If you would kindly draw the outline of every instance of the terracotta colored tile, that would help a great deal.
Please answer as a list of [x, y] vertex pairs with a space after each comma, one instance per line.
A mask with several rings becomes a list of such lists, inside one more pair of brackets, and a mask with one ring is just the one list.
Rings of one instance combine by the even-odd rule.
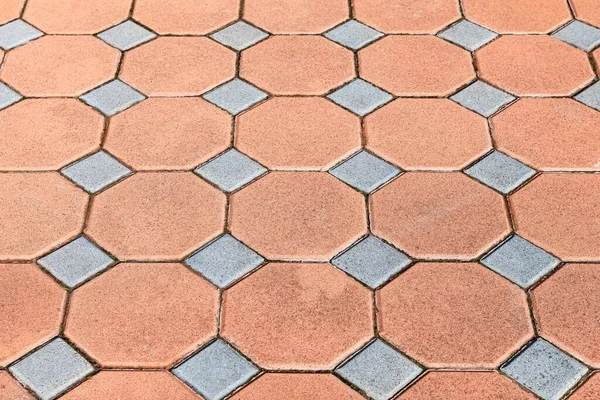
[[150, 260], [181, 259], [223, 231], [225, 207], [225, 195], [219, 192], [191, 172], [138, 173], [95, 197], [86, 231], [92, 237], [103, 247], [114, 254], [122, 260]]
[[596, 63], [596, 68], [597, 74], [599, 74], [600, 76], [600, 48], [597, 49], [591, 53], [595, 63]]
[[475, 54], [481, 78], [513, 94], [525, 96], [544, 95], [556, 96], [572, 94], [585, 86], [593, 79], [594, 75], [586, 55], [583, 51], [549, 36], [504, 36], [484, 47]]
[[[0, 301], [2, 305], [0, 309], [0, 323], [3, 327], [0, 331], [0, 366], [4, 367], [27, 352], [49, 340], [58, 333], [62, 319], [62, 314], [66, 297], [66, 292], [34, 264], [0, 264]], [[0, 391], [0, 399], [4, 399], [1, 395], [5, 392]], [[3, 383], [0, 378], [0, 390]]]
[[460, 18], [459, 3], [454, 0], [435, 0], [426, 2], [417, 0], [357, 0], [353, 3], [357, 19], [381, 31], [391, 33], [436, 33], [446, 26]]
[[0, 24], [3, 24], [12, 20], [18, 18], [25, 3], [25, 0], [4, 0], [0, 9]]
[[168, 3], [167, 7], [162, 0], [136, 0], [133, 14], [134, 18], [160, 34], [205, 34], [215, 30], [237, 19], [239, 12], [239, 0], [202, 1], [192, 0], [180, 0]]
[[8, 173], [0, 174], [0, 246], [0, 259], [32, 259], [71, 239], [79, 233], [83, 225], [84, 213], [89, 197], [81, 190], [56, 173]]
[[166, 367], [192, 351], [216, 334], [218, 290], [206, 281], [180, 264], [146, 263], [126, 263], [119, 265], [77, 289], [72, 293], [65, 334], [102, 365], [117, 367]]
[[137, 170], [168, 169], [192, 169], [223, 151], [230, 145], [232, 121], [228, 113], [199, 98], [151, 98], [119, 114], [111, 119], [104, 148]]
[[120, 77], [125, 81], [148, 96], [193, 96], [201, 94], [218, 85], [234, 77], [236, 56], [234, 52], [205, 37], [161, 37], [157, 39], [130, 51], [125, 54]]
[[11, 85], [23, 95], [48, 97], [57, 96], [77, 96], [111, 79], [115, 74], [121, 53], [93, 36], [46, 36], [11, 51], [4, 60], [3, 67], [0, 71], [0, 78]]
[[343, 0], [249, 0], [244, 2], [244, 19], [272, 33], [321, 33], [349, 18], [348, 2]]
[[273, 168], [306, 170], [307, 169], [328, 169], [360, 148], [361, 142], [361, 128], [359, 118], [345, 110], [322, 98], [311, 97], [307, 98], [287, 98], [281, 97], [272, 99], [238, 117], [236, 128], [236, 147], [268, 167]]
[[519, 101], [492, 119], [492, 125], [493, 133], [498, 149], [529, 164], [537, 169], [546, 170], [600, 170], [600, 133], [597, 128], [600, 124], [600, 113], [578, 102], [564, 98], [557, 99], [543, 98], [527, 98]]
[[411, 255], [418, 258], [451, 259], [473, 259], [507, 235], [510, 230], [502, 197], [490, 189], [470, 179], [462, 173], [409, 172], [403, 175], [371, 196], [371, 221], [373, 233], [388, 240]]
[[373, 336], [373, 310], [371, 292], [330, 264], [287, 263], [283, 264], [272, 263], [267, 265], [226, 291], [223, 298], [223, 312], [221, 322], [221, 334], [260, 366], [271, 369], [325, 369], [332, 368]]
[[4, 371], [0, 371], [0, 400], [35, 400], [33, 396], [32, 396], [11, 377], [8, 373]]
[[240, 67], [240, 76], [261, 88], [274, 94], [287, 95], [295, 94], [316, 95], [323, 94], [351, 79], [355, 76], [354, 69], [354, 58], [352, 52], [322, 37], [316, 36], [274, 36], [244, 51], [241, 56]]
[[571, 0], [571, 4], [573, 5], [574, 12], [577, 18], [596, 26], [596, 27], [600, 27], [600, 8], [595, 0]]
[[406, 35], [402, 36], [389, 36], [358, 52], [359, 68], [361, 77], [397, 95], [412, 96], [446, 96], [473, 80], [475, 76], [470, 55], [467, 51], [462, 49], [434, 36], [416, 35]]
[[379, 328], [381, 335], [421, 362], [430, 367], [478, 367], [493, 368], [497, 366], [529, 340], [533, 336], [526, 295], [517, 287], [479, 264], [473, 263], [417, 263], [378, 292]]
[[229, 227], [233, 235], [265, 257], [272, 259], [311, 260], [328, 260], [366, 233], [366, 215], [364, 197], [326, 172], [273, 172], [262, 178], [231, 196]]
[[0, 170], [56, 170], [90, 153], [99, 146], [104, 125], [104, 119], [101, 115], [77, 100], [73, 99], [27, 99], [11, 107], [0, 111]]
[[564, 261], [600, 260], [600, 218], [599, 214], [600, 206], [600, 175], [594, 174], [543, 174], [510, 197], [510, 203], [516, 227], [517, 233], [546, 250], [554, 254]]
[[586, 382], [569, 397], [570, 400], [595, 400], [600, 398], [600, 373], [594, 373]]
[[404, 169], [460, 170], [487, 152], [492, 147], [486, 120], [482, 117], [447, 99], [398, 99], [365, 118], [365, 129], [367, 148]]

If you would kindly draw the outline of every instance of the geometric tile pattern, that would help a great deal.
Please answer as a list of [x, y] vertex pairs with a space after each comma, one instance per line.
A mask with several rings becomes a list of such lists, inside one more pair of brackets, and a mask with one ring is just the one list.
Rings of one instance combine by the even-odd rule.
[[575, 20], [554, 34], [552, 36], [585, 51], [590, 51], [600, 44], [600, 29], [579, 21]]
[[494, 151], [465, 170], [466, 174], [495, 189], [505, 194], [509, 193], [535, 174], [535, 171], [522, 163], [498, 151]]
[[400, 170], [387, 162], [365, 151], [362, 151], [330, 170], [331, 174], [353, 187], [366, 193], [370, 193], [400, 173]]
[[211, 160], [193, 171], [225, 191], [231, 192], [262, 175], [267, 171], [264, 167], [236, 149], [231, 149]]
[[80, 99], [86, 103], [97, 109], [107, 116], [112, 116], [121, 111], [145, 99], [143, 95], [128, 85], [119, 80], [113, 80], [81, 96]]
[[0, 49], [8, 50], [24, 44], [43, 35], [43, 33], [22, 20], [15, 20], [0, 27]]
[[370, 83], [361, 79], [356, 79], [326, 96], [339, 105], [351, 111], [360, 116], [364, 116], [392, 99], [392, 95], [376, 87]]
[[4, 83], [0, 82], [0, 110], [1, 110], [11, 105], [20, 100], [23, 97], [20, 95]]
[[588, 106], [600, 111], [600, 82], [596, 82], [575, 96], [574, 95], [574, 99], [579, 101], [584, 104], [588, 105]]
[[225, 110], [234, 115], [236, 115], [257, 103], [267, 98], [267, 94], [255, 87], [239, 79], [235, 79], [220, 86], [203, 96], [208, 101]]
[[350, 20], [328, 32], [324, 36], [333, 41], [350, 48], [353, 50], [358, 50], [380, 37], [384, 35], [383, 34], [374, 29], [355, 20]]
[[449, 98], [461, 105], [486, 117], [490, 116], [500, 109], [503, 106], [515, 99], [514, 97], [498, 89], [493, 87], [482, 81], [478, 80]]
[[212, 38], [225, 45], [239, 51], [247, 48], [268, 37], [268, 34], [263, 31], [252, 26], [243, 21], [239, 21], [211, 35]]
[[471, 51], [475, 51], [497, 37], [498, 35], [492, 31], [466, 20], [461, 20], [461, 21], [439, 34], [438, 36]]
[[132, 171], [106, 152], [100, 151], [78, 161], [73, 164], [62, 169], [62, 173], [90, 193], [95, 193], [107, 186], [132, 173]]
[[134, 21], [128, 20], [97, 35], [101, 39], [110, 45], [120, 50], [124, 51], [146, 42], [157, 36], [150, 31], [137, 24]]

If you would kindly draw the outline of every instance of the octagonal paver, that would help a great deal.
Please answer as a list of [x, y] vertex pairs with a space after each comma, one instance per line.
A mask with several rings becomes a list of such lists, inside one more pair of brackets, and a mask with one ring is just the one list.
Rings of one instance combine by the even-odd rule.
[[225, 216], [225, 195], [215, 189], [190, 172], [163, 172], [159, 173], [138, 173], [95, 197], [89, 218], [86, 233], [106, 249], [122, 260], [170, 260], [182, 258], [222, 232]]
[[65, 331], [66, 335], [102, 365], [116, 367], [166, 367], [192, 351], [216, 334], [217, 326], [218, 291], [215, 287], [180, 264], [152, 263], [124, 263], [117, 266], [79, 288], [72, 294]]
[[0, 24], [3, 24], [19, 17], [19, 15], [25, 3], [25, 0], [5, 0], [2, 4], [2, 8], [0, 8]]
[[400, 36], [388, 36], [358, 52], [359, 70], [362, 78], [396, 95], [409, 96], [446, 96], [473, 80], [475, 76], [469, 52], [434, 36], [416, 35], [404, 35]]
[[205, 37], [188, 37], [162, 37], [127, 52], [124, 57], [120, 77], [124, 81], [149, 96], [193, 96], [201, 94], [234, 77], [236, 56], [234, 52], [215, 42]]
[[[0, 290], [0, 300], [3, 305], [0, 309], [0, 324], [2, 328], [0, 332], [0, 366], [4, 367], [21, 356], [50, 339], [58, 333], [62, 319], [66, 297], [66, 291], [45, 274], [34, 264], [0, 264], [0, 286], [4, 289]], [[0, 391], [3, 396], [5, 391]], [[0, 382], [0, 390], [3, 386]]]
[[592, 400], [600, 398], [600, 373], [594, 372], [591, 377], [570, 396], [568, 400]]
[[510, 35], [499, 38], [475, 53], [481, 78], [515, 95], [528, 96], [544, 95], [549, 96], [571, 95], [591, 82], [594, 76], [591, 66], [584, 52], [553, 37], [537, 35], [536, 36]]
[[238, 117], [236, 127], [236, 145], [239, 150], [247, 154], [271, 169], [296, 169], [300, 170], [313, 169], [328, 169], [360, 148], [361, 142], [360, 118], [322, 98], [314, 97], [291, 98], [279, 97], [268, 101]]
[[600, 27], [600, 9], [597, 4], [595, 0], [571, 0], [571, 4], [573, 5], [574, 12], [576, 17], [586, 22], [596, 26], [596, 27]]
[[371, 221], [373, 233], [386, 239], [416, 258], [451, 259], [473, 259], [498, 242], [509, 233], [510, 229], [502, 197], [490, 189], [472, 180], [461, 173], [410, 172], [401, 176], [371, 196]]
[[430, 367], [467, 367], [494, 368], [528, 341], [533, 336], [526, 295], [516, 286], [477, 263], [417, 263], [378, 292], [379, 328], [381, 335], [419, 361]]
[[364, 123], [367, 148], [404, 169], [460, 170], [487, 152], [492, 147], [486, 119], [447, 99], [398, 99], [366, 117]]
[[267, 91], [279, 95], [303, 94], [308, 95], [320, 95], [350, 80], [355, 76], [354, 67], [354, 58], [352, 52], [320, 36], [274, 36], [244, 51], [241, 56], [240, 67], [240, 76]]
[[101, 40], [91, 36], [46, 36], [10, 51], [5, 58], [0, 75], [0, 79], [8, 83], [23, 95], [28, 96], [50, 97], [57, 96], [77, 96], [113, 78], [116, 71], [120, 56], [120, 52], [106, 44]]
[[223, 315], [221, 321], [221, 334], [257, 364], [268, 369], [331, 369], [373, 336], [372, 300], [370, 291], [329, 264], [288, 263], [284, 264], [271, 263], [265, 266], [225, 292], [223, 299]]
[[[191, 169], [224, 151], [230, 145], [232, 120], [228, 113], [200, 98], [151, 98], [127, 110], [111, 119], [104, 148], [137, 170], [176, 169]], [[177, 120], [172, 119], [176, 114]]]
[[367, 233], [365, 203], [363, 196], [332, 176], [324, 172], [273, 172], [262, 178], [231, 196], [229, 227], [234, 236], [268, 259], [309, 260], [328, 260]]
[[520, 235], [553, 254], [564, 261], [600, 261], [600, 201], [600, 174], [552, 174], [548, 173], [540, 176], [510, 197], [509, 202], [512, 210], [516, 232]]
[[0, 387], [2, 395], [8, 400], [35, 400], [35, 398], [31, 395], [15, 380], [5, 371], [0, 371]]

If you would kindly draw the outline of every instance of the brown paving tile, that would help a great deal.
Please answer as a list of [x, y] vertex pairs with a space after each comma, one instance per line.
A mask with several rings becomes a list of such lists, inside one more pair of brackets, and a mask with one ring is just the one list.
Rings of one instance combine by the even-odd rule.
[[484, 47], [476, 53], [476, 58], [479, 68], [480, 77], [485, 80], [513, 94], [524, 96], [546, 95], [553, 96], [570, 95], [587, 85], [594, 77], [593, 71], [585, 53], [574, 47], [549, 36], [510, 36], [504, 36]]
[[0, 259], [32, 259], [67, 241], [77, 235], [83, 226], [84, 214], [89, 197], [80, 189], [76, 187], [58, 174], [53, 172], [45, 173], [4, 173], [0, 175]]
[[22, 387], [5, 371], [0, 371], [0, 400], [35, 400], [33, 396], [32, 396]]
[[462, 173], [409, 172], [403, 175], [370, 197], [371, 222], [373, 233], [388, 240], [411, 255], [418, 258], [449, 259], [473, 259], [507, 235], [510, 231], [502, 197], [490, 189], [470, 179]]
[[138, 173], [95, 197], [86, 230], [100, 245], [123, 260], [153, 260], [180, 259], [222, 232], [225, 216], [225, 195], [215, 189], [191, 172], [163, 172], [161, 173]]
[[324, 99], [316, 97], [300, 98], [291, 98], [281, 97], [272, 99], [238, 117], [236, 127], [236, 147], [241, 151], [251, 156], [264, 165], [271, 168], [304, 170], [309, 169], [328, 169], [360, 148], [361, 142], [361, 128], [359, 118], [347, 111]]
[[318, 95], [323, 94], [351, 79], [355, 76], [354, 69], [354, 58], [352, 52], [320, 36], [274, 36], [244, 51], [241, 56], [240, 67], [240, 76], [261, 88], [274, 94], [285, 95], [297, 94], [310, 95]]
[[4, 0], [0, 9], [0, 24], [3, 24], [19, 17], [21, 11], [25, 3], [25, 0]]
[[571, 0], [571, 4], [573, 5], [575, 16], [579, 19], [596, 26], [596, 27], [600, 27], [600, 8], [595, 0]]
[[244, 188], [231, 196], [229, 227], [233, 235], [268, 259], [313, 260], [327, 261], [367, 232], [365, 202], [363, 196], [327, 173], [323, 172], [273, 172]]
[[151, 98], [117, 115], [111, 119], [104, 148], [138, 170], [175, 169], [192, 169], [223, 151], [230, 145], [232, 121], [228, 113], [199, 98]]
[[[66, 298], [66, 292], [37, 266], [33, 264], [0, 264], [0, 305], [0, 324], [2, 328], [0, 332], [0, 366], [4, 367], [8, 364], [34, 348], [49, 340], [57, 334], [62, 320], [62, 315]], [[0, 378], [0, 390], [3, 384]]]
[[104, 126], [104, 119], [102, 115], [75, 99], [27, 99], [13, 106], [0, 111], [0, 170], [56, 170], [90, 153], [99, 146]]
[[217, 324], [218, 290], [206, 281], [180, 264], [150, 263], [126, 263], [119, 265], [77, 289], [72, 295], [65, 331], [66, 335], [102, 365], [116, 367], [166, 367], [191, 352], [216, 334]]
[[543, 174], [510, 197], [510, 203], [516, 227], [516, 232], [531, 241], [565, 261], [600, 260], [600, 210], [600, 175], [592, 174]]
[[93, 36], [46, 36], [18, 48], [11, 50], [4, 60], [3, 67], [0, 71], [0, 78], [11, 85], [23, 95], [47, 97], [58, 96], [77, 96], [113, 78], [116, 71], [121, 53]]
[[366, 148], [405, 169], [460, 170], [487, 152], [492, 146], [485, 118], [447, 99], [398, 99], [365, 118]]
[[525, 293], [516, 286], [479, 264], [473, 263], [418, 263], [402, 274], [378, 292], [379, 328], [381, 335], [421, 362], [430, 367], [496, 367], [510, 355], [520, 348], [533, 334]]
[[332, 368], [373, 336], [373, 305], [370, 291], [330, 264], [287, 263], [283, 264], [272, 263], [265, 266], [225, 292], [223, 296], [223, 308], [220, 333], [260, 366], [270, 369], [325, 369]]
[[600, 398], [600, 373], [594, 373], [586, 382], [569, 397], [569, 400], [595, 400]]
[[446, 96], [475, 78], [471, 58], [468, 52], [437, 37], [421, 35], [406, 35], [402, 36], [389, 36], [358, 52], [360, 77], [396, 95], [411, 96]]
[[493, 118], [492, 125], [493, 133], [498, 149], [529, 164], [537, 169], [546, 170], [600, 170], [600, 133], [597, 128], [600, 124], [600, 113], [580, 103], [570, 99], [528, 98], [519, 101]]
[[125, 81], [148, 96], [193, 96], [201, 94], [218, 85], [234, 77], [236, 56], [234, 52], [205, 37], [161, 37], [146, 44], [127, 52], [124, 57], [120, 77]]

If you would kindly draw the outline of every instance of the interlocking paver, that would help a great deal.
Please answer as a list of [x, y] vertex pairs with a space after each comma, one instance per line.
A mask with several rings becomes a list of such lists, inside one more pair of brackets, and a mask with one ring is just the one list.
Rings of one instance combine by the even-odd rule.
[[370, 193], [390, 180], [399, 174], [400, 170], [389, 163], [365, 151], [361, 151], [330, 170], [332, 175], [353, 187], [365, 193]]
[[384, 34], [356, 20], [350, 20], [324, 34], [324, 36], [340, 44], [355, 50], [361, 49]]
[[268, 37], [267, 33], [243, 21], [239, 21], [211, 35], [212, 38], [225, 45], [233, 48], [236, 50], [242, 50], [251, 46]]
[[112, 116], [145, 99], [145, 96], [140, 93], [126, 84], [119, 80], [113, 80], [81, 96], [80, 99], [89, 105], [97, 109], [107, 116]]
[[22, 99], [22, 96], [18, 93], [5, 84], [0, 81], [0, 110], [1, 110], [13, 104]]
[[43, 35], [43, 33], [23, 20], [19, 19], [1, 26], [0, 27], [0, 49], [8, 50], [24, 44]]
[[98, 37], [110, 45], [124, 51], [146, 42], [156, 37], [156, 34], [141, 26], [134, 21], [128, 20], [124, 22], [98, 34]]
[[133, 172], [109, 154], [103, 151], [99, 151], [61, 170], [61, 173], [90, 193], [95, 193], [123, 178]]
[[465, 170], [464, 172], [484, 184], [505, 194], [511, 192], [530, 178], [537, 173], [533, 169], [513, 158], [495, 150]]
[[478, 80], [452, 96], [450, 98], [459, 104], [471, 110], [476, 112], [485, 117], [489, 117], [501, 108], [515, 99], [515, 97], [482, 81]]
[[573, 45], [585, 51], [589, 51], [596, 47], [600, 44], [600, 29], [594, 27], [580, 21], [575, 20], [557, 32], [553, 34], [554, 37], [565, 42]]
[[492, 31], [467, 20], [461, 20], [461, 21], [442, 32], [438, 34], [438, 36], [473, 52], [496, 38], [498, 34]]
[[257, 103], [267, 98], [267, 94], [261, 90], [250, 84], [239, 79], [235, 79], [220, 86], [203, 96], [207, 100], [212, 103], [234, 115], [236, 115]]
[[194, 172], [210, 182], [216, 185], [222, 190], [226, 192], [231, 192], [237, 189], [266, 173], [267, 169], [244, 154], [235, 149], [230, 149], [207, 163], [194, 170]]
[[360, 116], [364, 116], [378, 107], [392, 100], [393, 96], [368, 82], [361, 79], [356, 79], [351, 82], [341, 87], [334, 92], [329, 94], [327, 97], [339, 105], [351, 111]]
[[588, 87], [584, 90], [575, 96], [573, 98], [584, 104], [599, 111], [600, 111], [600, 82], [596, 82]]

